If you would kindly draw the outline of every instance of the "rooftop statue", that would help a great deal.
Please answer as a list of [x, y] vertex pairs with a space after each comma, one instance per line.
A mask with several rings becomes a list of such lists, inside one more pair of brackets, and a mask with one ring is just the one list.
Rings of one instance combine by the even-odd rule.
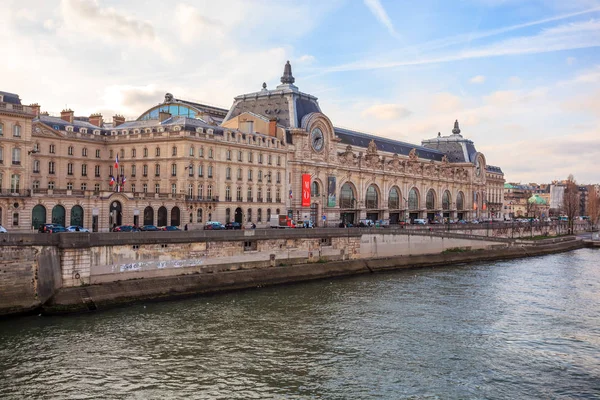
[[284, 84], [292, 84], [296, 81], [292, 74], [292, 70], [290, 62], [289, 63], [289, 59], [286, 64], [285, 64], [283, 76], [281, 78], [281, 83]]
[[453, 134], [460, 134], [461, 130], [460, 131], [458, 120], [456, 120], [454, 124], [454, 127], [452, 131]]

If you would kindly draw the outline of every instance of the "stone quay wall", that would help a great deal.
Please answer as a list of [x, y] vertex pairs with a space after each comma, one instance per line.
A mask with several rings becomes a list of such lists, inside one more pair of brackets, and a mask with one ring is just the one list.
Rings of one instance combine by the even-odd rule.
[[[467, 232], [433, 230], [391, 229], [332, 229], [311, 229], [223, 231], [118, 233], [16, 234], [3, 235], [0, 240], [0, 315], [33, 310], [42, 307], [59, 310], [63, 307], [95, 308], [104, 302], [89, 293], [104, 290], [113, 285], [133, 281], [152, 286], [149, 282], [173, 279], [168, 286], [163, 283], [149, 291], [138, 292], [125, 289], [113, 293], [113, 301], [121, 301], [164, 296], [164, 290], [178, 292], [189, 285], [184, 281], [193, 276], [201, 277], [202, 285], [192, 292], [216, 291], [227, 288], [265, 284], [276, 281], [304, 280], [287, 267], [303, 265], [309, 270], [302, 270], [300, 275], [312, 279], [321, 276], [357, 273], [364, 270], [366, 265], [353, 261], [371, 262], [375, 260], [401, 258], [408, 259], [442, 253], [449, 250], [479, 250], [494, 251], [535, 246], [533, 241], [507, 238], [485, 229], [489, 236], [475, 235], [478, 231], [471, 229]], [[105, 295], [103, 300], [107, 303], [112, 296]], [[553, 246], [567, 239], [559, 238]]]

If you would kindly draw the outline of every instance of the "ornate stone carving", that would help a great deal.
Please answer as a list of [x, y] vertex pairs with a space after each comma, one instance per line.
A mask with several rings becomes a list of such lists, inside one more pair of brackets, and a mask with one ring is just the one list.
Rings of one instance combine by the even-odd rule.
[[353, 153], [351, 145], [348, 145], [343, 153], [339, 153], [338, 156], [339, 162], [343, 164], [354, 166], [358, 164], [358, 160], [356, 155]]
[[417, 151], [416, 148], [413, 148], [409, 153], [409, 159], [412, 161], [417, 161], [418, 159]]

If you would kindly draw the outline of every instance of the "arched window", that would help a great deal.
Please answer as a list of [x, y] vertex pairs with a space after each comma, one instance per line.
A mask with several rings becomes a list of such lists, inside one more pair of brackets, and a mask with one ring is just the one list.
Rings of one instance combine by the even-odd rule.
[[372, 185], [368, 187], [366, 194], [365, 202], [367, 210], [368, 209], [374, 209], [378, 208], [378, 195], [376, 187]]
[[231, 209], [229, 208], [226, 209], [225, 218], [225, 222], [227, 223], [231, 222]]
[[458, 211], [459, 210], [463, 210], [464, 208], [464, 194], [461, 192], [460, 191], [457, 195], [456, 206]]
[[426, 207], [428, 210], [432, 210], [435, 209], [435, 193], [432, 188], [427, 192], [426, 199]]
[[412, 188], [409, 193], [408, 202], [408, 206], [409, 210], [418, 210], [419, 208], [419, 197], [416, 188]]
[[450, 192], [446, 190], [443, 195], [442, 202], [442, 206], [443, 210], [450, 210], [451, 198]]
[[198, 223], [201, 223], [203, 219], [203, 211], [200, 207], [197, 211], [197, 216], [196, 218]]
[[262, 209], [259, 208], [257, 211], [257, 222], [262, 222]]
[[345, 183], [342, 187], [340, 191], [340, 208], [345, 208], [347, 209], [356, 207], [356, 201], [355, 194], [353, 186], [349, 183]]
[[313, 181], [311, 187], [311, 197], [317, 197], [320, 195], [319, 184], [317, 181]]
[[249, 208], [247, 211], [247, 222], [252, 222], [252, 209]]
[[393, 210], [399, 209], [400, 207], [400, 198], [399, 191], [396, 187], [392, 187], [394, 188], [390, 189], [388, 200], [388, 209]]
[[268, 207], [267, 212], [266, 218], [267, 222], [269, 222], [271, 218], [271, 209], [269, 208]]

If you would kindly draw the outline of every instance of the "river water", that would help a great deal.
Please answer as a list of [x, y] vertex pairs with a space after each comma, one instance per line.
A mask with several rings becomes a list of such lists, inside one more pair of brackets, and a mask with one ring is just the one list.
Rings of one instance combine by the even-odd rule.
[[167, 399], [176, 398], [225, 399], [600, 399], [600, 252], [588, 248], [572, 252], [535, 258], [366, 275], [164, 302], [147, 302], [102, 312], [55, 317], [26, 317], [0, 321], [0, 399], [92, 399]]

